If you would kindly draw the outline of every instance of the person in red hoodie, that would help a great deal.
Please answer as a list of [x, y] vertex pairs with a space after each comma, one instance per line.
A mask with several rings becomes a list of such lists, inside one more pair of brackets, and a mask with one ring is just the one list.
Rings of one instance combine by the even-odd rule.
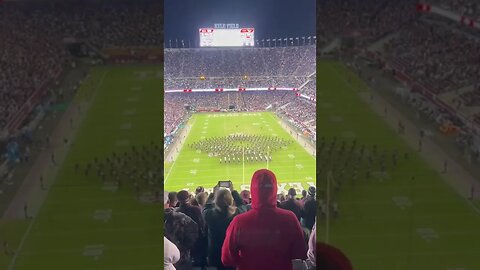
[[251, 184], [252, 206], [252, 210], [239, 215], [234, 218], [227, 229], [226, 236], [222, 248], [222, 253], [221, 260], [225, 266], [234, 267], [238, 270], [293, 270], [292, 261], [298, 259], [303, 260], [307, 258], [307, 250], [300, 224], [296, 216], [290, 211], [278, 208], [276, 199], [277, 191], [277, 182], [274, 173], [266, 169], [262, 169], [257, 171], [253, 174]]

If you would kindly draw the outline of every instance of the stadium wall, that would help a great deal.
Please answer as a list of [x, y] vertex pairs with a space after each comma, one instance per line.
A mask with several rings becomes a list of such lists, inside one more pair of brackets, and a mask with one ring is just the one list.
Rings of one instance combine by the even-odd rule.
[[113, 48], [105, 49], [104, 52], [107, 56], [107, 61], [111, 63], [125, 63], [134, 62], [157, 63], [163, 63], [163, 48], [159, 47], [134, 47], [132, 48]]
[[23, 123], [35, 106], [37, 106], [48, 93], [48, 88], [56, 81], [60, 78], [63, 70], [60, 67], [55, 73], [54, 79], [44, 81], [41, 86], [34, 90], [31, 94], [27, 100], [12, 117], [8, 122], [6, 126], [6, 130], [9, 136], [10, 135], [17, 131], [21, 127]]

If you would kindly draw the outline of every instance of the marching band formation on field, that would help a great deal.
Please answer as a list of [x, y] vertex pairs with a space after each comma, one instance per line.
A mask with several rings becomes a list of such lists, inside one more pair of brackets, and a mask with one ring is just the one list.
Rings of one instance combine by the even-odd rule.
[[112, 152], [109, 156], [102, 158], [94, 157], [93, 161], [87, 163], [83, 165], [79, 163], [75, 163], [74, 168], [75, 173], [82, 174], [85, 176], [94, 175], [101, 179], [102, 183], [109, 182], [115, 182], [118, 188], [125, 184], [133, 186], [138, 197], [141, 191], [145, 188], [151, 191], [156, 189], [161, 183], [160, 179], [163, 177], [163, 155], [161, 147], [153, 141], [148, 145], [137, 146], [133, 145], [130, 149], [123, 152]]
[[243, 161], [248, 162], [261, 162], [272, 161], [272, 153], [287, 147], [293, 141], [273, 136], [261, 135], [233, 134], [234, 135], [214, 137], [198, 141], [189, 145], [193, 149], [209, 154], [209, 156], [214, 156], [218, 158], [220, 163], [242, 163]]

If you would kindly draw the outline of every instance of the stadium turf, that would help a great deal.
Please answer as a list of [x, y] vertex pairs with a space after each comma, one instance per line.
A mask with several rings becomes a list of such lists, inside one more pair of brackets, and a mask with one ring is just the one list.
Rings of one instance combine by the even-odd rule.
[[31, 221], [31, 227], [26, 228], [25, 222], [20, 224], [27, 233], [14, 267], [1, 269], [16, 270], [47, 269], [51, 270], [80, 269], [160, 269], [162, 265], [162, 237], [161, 204], [141, 202], [136, 198], [132, 183], [125, 182], [118, 190], [110, 189], [112, 183], [103, 184], [93, 172], [87, 176], [74, 172], [74, 164], [90, 162], [96, 155], [100, 158], [108, 155], [113, 151], [121, 152], [128, 149], [133, 145], [141, 146], [149, 143], [153, 140], [161, 146], [162, 126], [161, 128], [163, 92], [162, 86], [163, 69], [159, 67], [132, 66], [128, 67], [103, 67], [92, 69], [90, 78], [82, 85], [76, 97], [76, 102], [93, 98], [93, 104], [79, 130], [67, 157], [60, 170], [54, 185], [49, 188], [49, 194], [38, 216]]
[[[254, 112], [250, 113], [199, 113], [192, 116], [187, 125], [192, 127], [181, 150], [178, 148], [179, 154], [175, 160], [166, 160], [165, 181], [165, 189], [169, 191], [178, 191], [182, 189], [193, 191], [199, 185], [211, 190], [220, 180], [231, 180], [237, 190], [249, 189], [251, 177], [254, 171], [261, 168], [268, 168], [275, 172], [280, 186], [279, 191], [287, 192], [290, 187], [296, 188], [298, 192], [315, 184], [315, 159], [312, 153], [308, 153], [294, 138], [296, 134], [291, 135], [279, 125], [280, 119], [271, 112]], [[267, 162], [246, 162], [243, 168], [243, 162], [221, 163], [218, 157], [211, 156], [207, 153], [195, 150], [191, 144], [207, 138], [228, 136], [234, 134], [275, 136], [286, 139], [292, 142], [286, 148], [272, 153], [272, 160], [267, 166]]]
[[[387, 126], [383, 119], [372, 111], [369, 107], [355, 92], [360, 91], [369, 91], [359, 78], [338, 63], [320, 60], [317, 64], [317, 111], [318, 138], [325, 136], [327, 141], [336, 136], [341, 140], [351, 141], [356, 138], [359, 145], [365, 144], [370, 152], [372, 144], [377, 144], [380, 151], [387, 150], [389, 154], [396, 149], [401, 153], [411, 153], [407, 160], [400, 155], [397, 167], [393, 168], [389, 159], [385, 178], [379, 177], [374, 166], [372, 172], [373, 176], [367, 181], [365, 174], [365, 166], [360, 166], [357, 181], [352, 185], [350, 179], [353, 173], [350, 165], [344, 177], [339, 177], [338, 171], [334, 173], [333, 187], [335, 182], [343, 182], [337, 194], [331, 188], [333, 200], [339, 202], [339, 217], [331, 220], [328, 234], [325, 218], [318, 222], [317, 233], [319, 241], [326, 241], [328, 236], [329, 242], [342, 249], [349, 256], [356, 270], [412, 269], [425, 270], [443, 269], [448, 270], [467, 270], [480, 269], [479, 255], [480, 229], [480, 214], [465, 199], [454, 193], [453, 189], [440, 179], [440, 174], [431, 169], [417, 153], [415, 149], [410, 148], [396, 132]], [[318, 185], [320, 189], [326, 190], [326, 170], [320, 168]], [[317, 153], [318, 164], [325, 164], [328, 157], [326, 153]], [[411, 176], [416, 176], [412, 182]]]

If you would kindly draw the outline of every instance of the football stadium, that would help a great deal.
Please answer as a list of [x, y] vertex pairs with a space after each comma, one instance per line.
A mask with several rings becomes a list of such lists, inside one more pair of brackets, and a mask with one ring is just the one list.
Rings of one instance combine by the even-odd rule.
[[478, 193], [478, 74], [478, 6], [474, 1], [427, 1], [423, 5], [413, 1], [317, 1], [318, 56], [317, 61], [317, 121], [319, 128], [317, 139], [317, 184], [319, 196], [319, 213], [317, 219], [317, 240], [335, 246], [347, 256], [354, 269], [480, 269], [477, 246], [480, 217]]
[[26, 269], [161, 269], [162, 263], [159, 258], [162, 251], [160, 203], [163, 156], [161, 148], [161, 132], [163, 88], [163, 69], [161, 65], [163, 52], [162, 26], [163, 3], [148, 1], [135, 1], [30, 2], [4, 1], [0, 4], [0, 41], [1, 141], [2, 152], [0, 190], [0, 240], [2, 247], [0, 258], [0, 270]]
[[[224, 257], [228, 241], [246, 241], [253, 236], [249, 250], [237, 251], [250, 253], [257, 249], [256, 245], [266, 245], [263, 252], [257, 252], [258, 256], [265, 256], [265, 260], [255, 263], [255, 269], [290, 269], [293, 259], [306, 259], [306, 242], [314, 225], [316, 214], [316, 68], [315, 1], [308, 1], [291, 10], [293, 1], [208, 1], [201, 7], [190, 1], [167, 2], [165, 7], [164, 94], [164, 164], [165, 242], [172, 244], [164, 250], [165, 262], [179, 270], [191, 267], [218, 269], [233, 269], [247, 263]], [[240, 218], [253, 218], [258, 225], [276, 220], [285, 213], [292, 222], [278, 229], [279, 235], [266, 242], [262, 240], [268, 230], [277, 230], [276, 227], [242, 230], [243, 239], [228, 238], [234, 233], [229, 231]], [[254, 177], [264, 168], [262, 181], [270, 181], [268, 187], [276, 192], [268, 199], [282, 210], [272, 212], [257, 205], [258, 188]], [[297, 243], [303, 247], [294, 253], [288, 247], [277, 252], [269, 251], [282, 237], [287, 246]], [[305, 15], [304, 19], [286, 16], [291, 13]], [[295, 209], [295, 214], [286, 210], [291, 204]], [[175, 245], [181, 256], [175, 260]], [[279, 256], [283, 259], [269, 260], [270, 256]], [[182, 15], [191, 19], [188, 23], [182, 20]], [[269, 171], [274, 173], [275, 179], [271, 178]], [[185, 240], [187, 234], [191, 237], [189, 242]], [[274, 4], [279, 6], [276, 10], [271, 8]]]

